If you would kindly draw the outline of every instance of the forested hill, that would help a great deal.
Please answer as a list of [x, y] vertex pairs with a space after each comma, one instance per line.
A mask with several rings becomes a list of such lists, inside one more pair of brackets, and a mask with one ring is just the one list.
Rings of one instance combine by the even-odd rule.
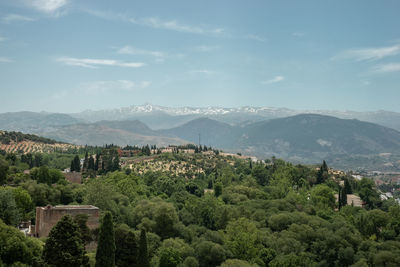
[[31, 134], [25, 134], [20, 132], [16, 132], [12, 131], [13, 132], [4, 131], [0, 131], [0, 143], [5, 144], [16, 143], [24, 141], [29, 141], [46, 144], [50, 144], [61, 143], [51, 139]]
[[[0, 155], [0, 242], [1, 246], [0, 265], [11, 266], [40, 266], [44, 263], [50, 266], [82, 266], [78, 262], [89, 262], [90, 266], [114, 266], [114, 260], [116, 266], [230, 267], [285, 266], [292, 267], [345, 266], [400, 266], [400, 207], [398, 203], [399, 192], [393, 193], [394, 198], [382, 200], [373, 181], [366, 178], [356, 179], [351, 175], [329, 169], [326, 163], [316, 166], [295, 165], [275, 158], [260, 163], [208, 151], [208, 153], [162, 153], [151, 159], [132, 158], [124, 160], [123, 164], [115, 164], [112, 169], [84, 167], [80, 171], [85, 181], [81, 184], [72, 184], [66, 181], [60, 171], [47, 166], [44, 160], [36, 167], [30, 167], [29, 174], [22, 172], [28, 166], [23, 155]], [[53, 229], [47, 239], [27, 238], [15, 227], [22, 220], [35, 219], [35, 206], [49, 205], [93, 205], [99, 208], [103, 219], [100, 229], [89, 230], [85, 225], [85, 218], [64, 217]], [[93, 160], [118, 162], [114, 146], [97, 151], [82, 151], [73, 160], [83, 158], [93, 167]], [[91, 241], [98, 242], [98, 248], [84, 247]]]

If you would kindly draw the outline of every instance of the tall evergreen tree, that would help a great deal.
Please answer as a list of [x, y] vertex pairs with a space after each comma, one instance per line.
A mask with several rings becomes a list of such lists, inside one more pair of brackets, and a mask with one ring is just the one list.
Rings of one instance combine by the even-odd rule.
[[51, 230], [45, 244], [43, 251], [43, 259], [47, 266], [88, 266], [88, 258], [85, 254], [84, 242], [81, 238], [78, 227], [74, 222], [71, 216], [65, 215]]
[[150, 265], [147, 247], [147, 241], [146, 234], [145, 230], [142, 229], [141, 231], [139, 245], [138, 262], [138, 266], [143, 267], [149, 267]]
[[72, 159], [70, 169], [71, 172], [75, 171], [74, 159], [73, 161]]
[[92, 155], [89, 157], [88, 170], [94, 170], [95, 168], [95, 163]]
[[98, 171], [99, 167], [100, 154], [98, 153], [96, 153], [96, 158], [94, 166], [94, 170], [97, 171]]
[[347, 195], [346, 190], [347, 189], [343, 188], [341, 190], [341, 203], [342, 201], [341, 205], [342, 207], [347, 205]]
[[74, 161], [74, 171], [79, 172], [81, 171], [80, 160], [78, 155], [77, 154], [74, 158], [73, 163]]
[[111, 267], [115, 266], [115, 252], [116, 248], [115, 245], [115, 239], [113, 225], [112, 216], [110, 212], [107, 212], [104, 216], [100, 228], [98, 245], [96, 253], [96, 262], [95, 267]]
[[83, 165], [82, 170], [83, 171], [87, 171], [89, 163], [89, 160], [88, 151], [86, 151]]
[[350, 183], [348, 179], [346, 177], [344, 180], [344, 187], [346, 194], [352, 194], [353, 192], [352, 193], [352, 188]]

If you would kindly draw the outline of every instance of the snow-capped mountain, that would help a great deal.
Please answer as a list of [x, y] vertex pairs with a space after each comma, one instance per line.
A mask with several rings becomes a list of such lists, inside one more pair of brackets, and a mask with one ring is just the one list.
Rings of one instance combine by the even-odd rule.
[[217, 107], [213, 106], [207, 107], [170, 107], [148, 104], [136, 105], [114, 109], [93, 111], [94, 110], [87, 110], [80, 113], [70, 114], [73, 117], [90, 122], [94, 122], [104, 120], [140, 120], [149, 126], [154, 129], [165, 129], [175, 127], [196, 118], [203, 117], [207, 117], [233, 125], [240, 125], [262, 120], [292, 116], [300, 114], [316, 114], [333, 116], [345, 119], [357, 119], [363, 121], [376, 123], [399, 130], [400, 130], [400, 113], [385, 111], [360, 112], [352, 111], [324, 110], [296, 110], [285, 108], [244, 106], [231, 108], [227, 107]]

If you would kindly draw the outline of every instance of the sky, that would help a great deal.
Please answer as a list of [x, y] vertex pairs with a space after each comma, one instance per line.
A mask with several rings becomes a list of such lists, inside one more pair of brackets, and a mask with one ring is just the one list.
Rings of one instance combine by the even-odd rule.
[[336, 0], [272, 1], [204, 0], [200, 1], [172, 0], [165, 1], [97, 0], [0, 0], [0, 112], [28, 111], [71, 112], [117, 108], [148, 103], [172, 107], [189, 106], [203, 107], [210, 106], [230, 107], [249, 106], [284, 107], [295, 109], [312, 109], [365, 111], [384, 110], [400, 112], [400, 0]]

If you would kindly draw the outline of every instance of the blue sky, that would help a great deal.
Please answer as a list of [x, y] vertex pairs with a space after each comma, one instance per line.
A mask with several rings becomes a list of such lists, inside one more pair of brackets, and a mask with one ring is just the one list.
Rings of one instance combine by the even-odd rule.
[[249, 105], [254, 106], [287, 107], [296, 109], [383, 110], [400, 111], [400, 1], [394, 0], [371, 1], [367, 0], [349, 1], [236, 1], [232, 0], [196, 1], [159, 1], [43, 0], [0, 0], [0, 85], [1, 99], [0, 112], [27, 110], [33, 111], [76, 112], [88, 109], [105, 109], [149, 103], [167, 106], [218, 106], [233, 107]]

